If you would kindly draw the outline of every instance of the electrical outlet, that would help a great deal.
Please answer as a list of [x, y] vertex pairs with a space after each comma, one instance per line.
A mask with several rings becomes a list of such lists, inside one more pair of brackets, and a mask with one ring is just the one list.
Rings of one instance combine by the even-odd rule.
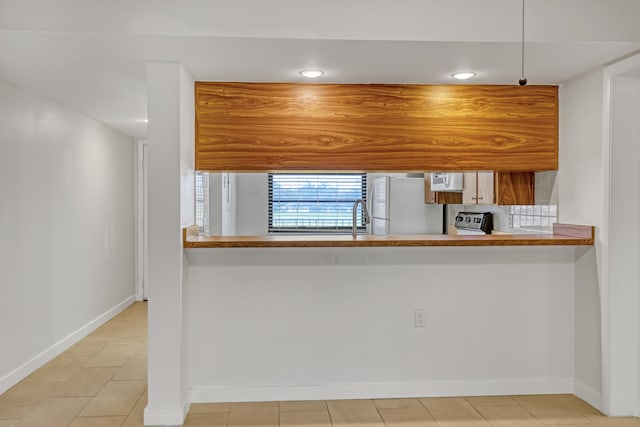
[[416, 309], [414, 312], [414, 318], [415, 328], [424, 328], [425, 326], [425, 315], [424, 310], [420, 309]]

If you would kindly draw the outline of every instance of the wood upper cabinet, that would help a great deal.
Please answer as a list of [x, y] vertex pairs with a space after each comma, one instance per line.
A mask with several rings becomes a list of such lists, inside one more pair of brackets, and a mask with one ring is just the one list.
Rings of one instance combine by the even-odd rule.
[[463, 186], [463, 204], [486, 204], [509, 205], [531, 205], [535, 204], [535, 177], [533, 172], [478, 172], [465, 172]]
[[476, 85], [330, 84], [195, 82], [196, 139], [195, 160], [197, 170], [218, 171], [324, 171], [417, 172], [426, 170], [447, 171], [481, 170], [488, 171], [533, 171], [556, 170], [558, 165], [558, 86]]

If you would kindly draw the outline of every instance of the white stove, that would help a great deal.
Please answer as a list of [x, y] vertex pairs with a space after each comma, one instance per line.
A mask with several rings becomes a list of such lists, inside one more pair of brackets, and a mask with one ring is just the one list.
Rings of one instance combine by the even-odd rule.
[[492, 213], [488, 212], [481, 213], [475, 212], [457, 212], [455, 219], [455, 225], [458, 235], [470, 235], [491, 234], [493, 230], [493, 222]]

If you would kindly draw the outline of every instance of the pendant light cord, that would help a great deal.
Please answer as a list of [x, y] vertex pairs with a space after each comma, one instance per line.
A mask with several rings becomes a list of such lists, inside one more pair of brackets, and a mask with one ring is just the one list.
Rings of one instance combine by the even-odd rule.
[[522, 86], [524, 86], [527, 84], [527, 80], [525, 77], [524, 67], [525, 65], [525, 0], [522, 0], [522, 27], [521, 50], [521, 78], [518, 83]]
[[522, 36], [521, 47], [522, 59], [521, 66], [522, 64], [521, 71], [521, 77], [524, 78], [524, 63], [525, 57], [524, 59], [525, 53], [525, 0], [522, 0]]

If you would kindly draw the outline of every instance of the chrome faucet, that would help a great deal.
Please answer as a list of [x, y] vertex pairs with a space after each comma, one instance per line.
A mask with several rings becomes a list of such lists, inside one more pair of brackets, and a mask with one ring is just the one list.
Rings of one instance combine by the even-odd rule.
[[370, 217], [367, 209], [366, 204], [363, 199], [358, 199], [354, 202], [352, 211], [353, 215], [352, 228], [352, 232], [353, 238], [357, 238], [357, 210], [358, 204], [361, 204], [363, 209], [364, 215], [364, 221], [365, 225], [370, 223]]

